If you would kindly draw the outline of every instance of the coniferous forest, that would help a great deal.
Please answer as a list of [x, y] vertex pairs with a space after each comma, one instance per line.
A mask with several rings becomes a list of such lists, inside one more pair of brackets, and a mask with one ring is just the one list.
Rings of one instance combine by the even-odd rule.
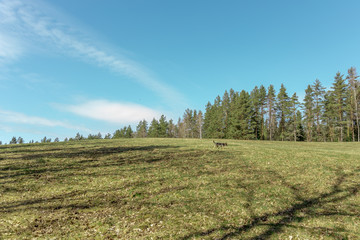
[[159, 120], [153, 119], [150, 125], [144, 120], [139, 123], [134, 136], [139, 137], [217, 138], [253, 140], [300, 141], [334, 142], [351, 141], [360, 141], [359, 119], [360, 87], [355, 67], [351, 67], [346, 76], [337, 71], [330, 89], [326, 90], [322, 83], [317, 79], [311, 84], [306, 87], [303, 102], [299, 102], [298, 93], [289, 93], [283, 83], [278, 91], [273, 85], [267, 86], [255, 86], [251, 93], [244, 90], [237, 91], [233, 89], [224, 92], [222, 96], [218, 95], [212, 103], [208, 101], [204, 115], [201, 111], [186, 109], [183, 118], [179, 118], [176, 124], [171, 119], [168, 123], [163, 115]]

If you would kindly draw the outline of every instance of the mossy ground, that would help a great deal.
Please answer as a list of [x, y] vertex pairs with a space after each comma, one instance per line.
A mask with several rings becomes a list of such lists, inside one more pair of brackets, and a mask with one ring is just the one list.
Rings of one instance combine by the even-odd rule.
[[212, 140], [184, 139], [121, 139], [117, 140], [95, 140], [61, 143], [10, 145], [0, 147], [0, 239], [160, 239], [360, 239], [360, 145], [356, 143], [304, 143], [282, 142], [244, 141], [227, 140], [228, 146], [220, 149], [213, 148]]

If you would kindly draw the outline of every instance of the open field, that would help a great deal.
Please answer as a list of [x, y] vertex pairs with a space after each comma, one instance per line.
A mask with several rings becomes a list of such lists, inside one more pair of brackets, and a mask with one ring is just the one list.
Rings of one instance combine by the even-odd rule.
[[58, 238], [63, 239], [248, 239], [360, 239], [360, 145], [356, 143], [307, 143], [240, 141], [227, 140], [229, 146], [221, 149], [214, 148], [211, 140], [167, 139], [126, 139], [120, 140], [93, 140], [77, 142], [0, 146], [0, 239]]

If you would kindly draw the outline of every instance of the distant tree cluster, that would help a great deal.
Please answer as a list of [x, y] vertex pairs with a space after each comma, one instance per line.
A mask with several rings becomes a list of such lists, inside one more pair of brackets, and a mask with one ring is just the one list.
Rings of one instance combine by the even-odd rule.
[[186, 109], [183, 118], [179, 118], [177, 123], [175, 124], [171, 118], [168, 122], [163, 114], [157, 121], [154, 117], [149, 126], [146, 120], [140, 121], [136, 128], [136, 133], [135, 131], [134, 137], [142, 138], [146, 137], [157, 138], [202, 138], [203, 115], [201, 111]]

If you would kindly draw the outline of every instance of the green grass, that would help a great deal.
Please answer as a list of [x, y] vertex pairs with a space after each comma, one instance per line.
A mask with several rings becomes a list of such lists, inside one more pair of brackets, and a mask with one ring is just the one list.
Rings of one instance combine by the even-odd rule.
[[0, 146], [0, 239], [209, 239], [360, 239], [360, 145], [356, 143], [308, 143], [241, 141], [228, 140], [228, 147], [217, 149], [213, 147], [211, 140], [167, 139], [130, 139], [126, 140], [95, 140], [79, 142]]

